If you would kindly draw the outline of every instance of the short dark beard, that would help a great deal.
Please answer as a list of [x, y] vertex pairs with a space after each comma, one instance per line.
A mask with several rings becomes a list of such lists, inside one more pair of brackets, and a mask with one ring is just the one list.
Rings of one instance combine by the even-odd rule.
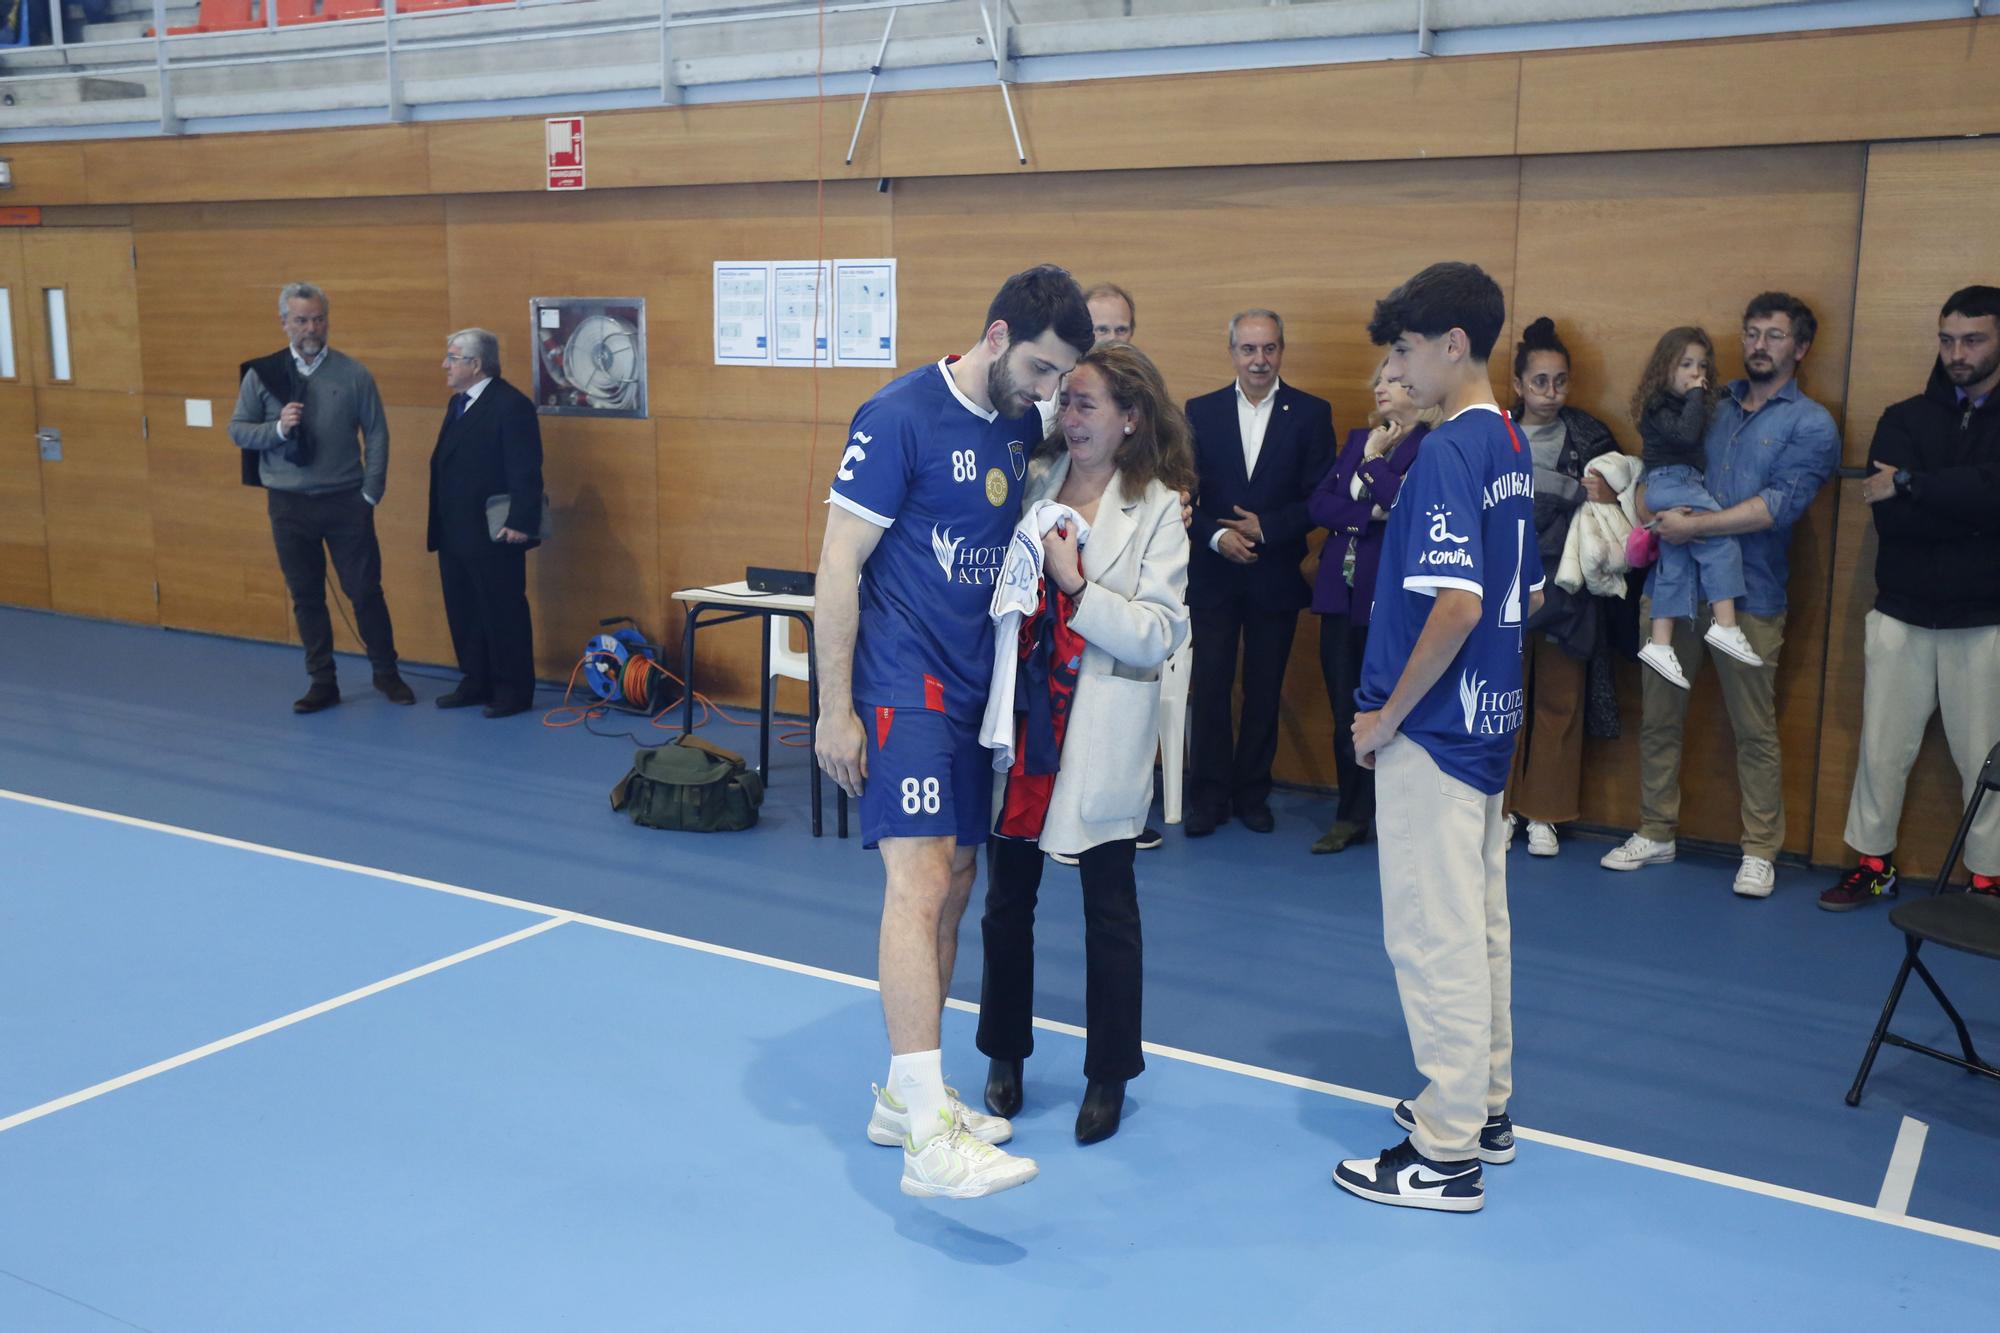
[[1974, 363], [1964, 372], [1965, 378], [1960, 380], [1948, 364], [1946, 370], [1947, 375], [1957, 387], [1965, 387], [1983, 382], [1994, 375], [1995, 371], [2000, 369], [2000, 350], [1996, 350], [1994, 354], [1983, 362]]
[[1769, 383], [1779, 378], [1774, 362], [1767, 368], [1760, 370], [1746, 364], [1745, 370], [1746, 376], [1751, 382], [1762, 384]]
[[1006, 355], [1005, 351], [990, 365], [987, 379], [987, 391], [991, 408], [1003, 418], [1018, 415], [1013, 405], [1020, 396], [1018, 385], [1007, 366]]

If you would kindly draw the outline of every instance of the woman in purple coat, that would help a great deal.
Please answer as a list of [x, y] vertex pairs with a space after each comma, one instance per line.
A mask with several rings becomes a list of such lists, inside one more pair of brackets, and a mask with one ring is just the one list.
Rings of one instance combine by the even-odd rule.
[[1334, 721], [1334, 751], [1338, 790], [1336, 820], [1311, 849], [1316, 854], [1338, 852], [1370, 835], [1375, 805], [1373, 772], [1358, 765], [1353, 747], [1354, 693], [1358, 683], [1388, 512], [1428, 430], [1442, 419], [1439, 409], [1419, 410], [1403, 385], [1384, 382], [1379, 364], [1371, 386], [1375, 405], [1369, 428], [1352, 430], [1335, 464], [1307, 501], [1312, 522], [1326, 528], [1311, 608], [1321, 616], [1320, 659]]

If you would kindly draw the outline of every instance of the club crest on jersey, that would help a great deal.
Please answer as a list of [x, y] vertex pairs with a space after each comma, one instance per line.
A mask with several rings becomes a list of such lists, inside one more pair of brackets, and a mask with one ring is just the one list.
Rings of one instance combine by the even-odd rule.
[[1008, 446], [1010, 462], [1015, 480], [1024, 480], [1027, 468], [1027, 458], [1026, 447], [1022, 441], [1010, 441]]
[[997, 468], [990, 468], [985, 477], [985, 495], [990, 504], [997, 508], [1005, 503], [1009, 494], [1009, 487], [1005, 475]]

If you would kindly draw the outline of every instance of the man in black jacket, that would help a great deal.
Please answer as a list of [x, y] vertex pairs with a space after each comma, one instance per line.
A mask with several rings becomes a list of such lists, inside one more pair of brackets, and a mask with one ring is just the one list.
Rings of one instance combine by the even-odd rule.
[[[2000, 288], [1973, 285], [1951, 295], [1940, 312], [1937, 361], [1924, 394], [1893, 405], [1882, 416], [1869, 453], [1874, 472], [1862, 482], [1862, 498], [1871, 506], [1878, 537], [1877, 598], [1866, 624], [1866, 671], [1860, 753], [1844, 836], [1860, 863], [1818, 899], [1824, 909], [1843, 912], [1898, 893], [1898, 874], [1892, 863], [1907, 779], [1932, 712], [1941, 707], [1946, 735], [1969, 799], [1984, 758], [2000, 736], [2000, 394]], [[1968, 839], [1963, 856], [1975, 889], [2000, 893], [2000, 802], [1988, 802]]]
[[[1191, 613], [1193, 663], [1190, 686], [1192, 756], [1186, 834], [1205, 837], [1234, 813], [1251, 831], [1270, 832], [1274, 825], [1268, 802], [1283, 680], [1299, 612], [1311, 601], [1300, 567], [1311, 527], [1306, 501], [1334, 459], [1335, 443], [1329, 403], [1279, 381], [1284, 345], [1283, 320], [1273, 311], [1251, 308], [1230, 320], [1228, 340], [1237, 375], [1233, 385], [1189, 401], [1185, 408], [1194, 432], [1199, 489], [1193, 523], [1187, 602]], [[1243, 700], [1238, 734], [1231, 743], [1231, 696], [1240, 644], [1243, 662]]]
[[[525, 590], [525, 554], [538, 543], [543, 499], [542, 448], [534, 402], [501, 377], [497, 337], [475, 327], [450, 336], [442, 366], [453, 396], [432, 457], [427, 549], [438, 552], [445, 610], [463, 679], [456, 689], [435, 701], [440, 709], [484, 704], [483, 715], [492, 719], [524, 712], [531, 704], [534, 685], [532, 625]], [[489, 525], [488, 501], [504, 495], [508, 512], [496, 533]]]

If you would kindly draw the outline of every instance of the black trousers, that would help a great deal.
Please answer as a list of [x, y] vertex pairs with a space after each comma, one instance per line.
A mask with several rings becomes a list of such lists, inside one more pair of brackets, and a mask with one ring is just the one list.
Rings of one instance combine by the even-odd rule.
[[1334, 613], [1321, 616], [1319, 647], [1320, 661], [1334, 722], [1334, 753], [1338, 792], [1335, 820], [1352, 822], [1372, 831], [1375, 808], [1375, 773], [1359, 764], [1354, 750], [1352, 726], [1357, 709], [1353, 698], [1359, 682], [1367, 635], [1367, 625], [1356, 624], [1347, 613]]
[[490, 548], [470, 553], [438, 551], [444, 604], [453, 645], [463, 679], [460, 689], [500, 706], [528, 705], [534, 690], [532, 617], [525, 593], [525, 549], [497, 543]]
[[[1269, 796], [1284, 678], [1298, 618], [1296, 611], [1268, 611], [1237, 602], [1190, 609], [1192, 631], [1190, 805], [1217, 815], [1264, 806]], [[1232, 745], [1231, 707], [1239, 647], [1242, 655], [1242, 705], [1240, 719]]]
[[[1135, 1078], [1144, 1068], [1140, 1037], [1143, 981], [1142, 939], [1134, 870], [1135, 840], [1120, 840], [1088, 849], [1080, 857], [1085, 925], [1087, 1038], [1084, 1071], [1087, 1079], [1105, 1081]], [[982, 927], [984, 958], [977, 1046], [990, 1059], [1026, 1059], [1033, 1052], [1034, 918], [1045, 856], [1035, 843], [996, 837], [988, 841], [988, 885]]]
[[375, 676], [395, 675], [398, 660], [389, 613], [381, 586], [381, 556], [373, 522], [374, 511], [357, 488], [324, 495], [267, 489], [267, 509], [280, 568], [287, 586], [310, 677], [315, 683], [335, 682], [332, 623], [325, 599], [328, 555], [352, 609]]

